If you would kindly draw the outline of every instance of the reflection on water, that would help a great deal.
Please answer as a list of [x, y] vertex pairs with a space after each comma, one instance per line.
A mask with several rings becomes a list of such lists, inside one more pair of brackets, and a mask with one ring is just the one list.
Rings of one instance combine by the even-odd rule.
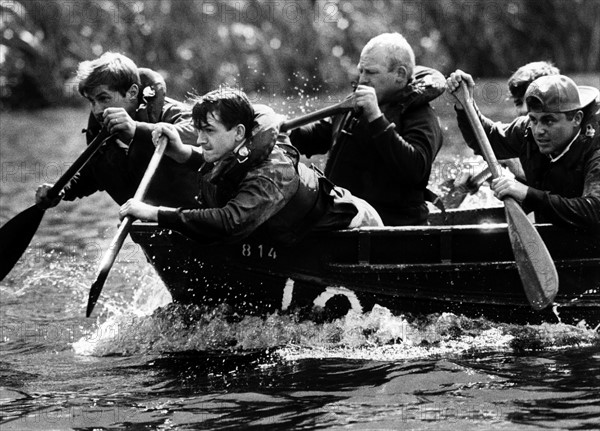
[[[323, 428], [447, 430], [532, 429], [597, 429], [599, 413], [600, 339], [593, 327], [552, 324], [522, 327], [453, 315], [395, 316], [384, 307], [323, 323], [304, 321], [293, 315], [273, 315], [266, 318], [231, 316], [226, 309], [205, 310], [170, 303], [169, 294], [136, 245], [127, 241], [109, 276], [91, 320], [84, 317], [87, 296], [99, 262], [118, 226], [116, 207], [104, 193], [49, 210], [24, 257], [0, 285], [0, 423], [2, 430], [45, 429], [237, 429], [241, 427], [258, 429]], [[49, 168], [73, 161], [82, 148], [83, 137], [70, 133], [85, 123], [86, 115], [78, 110], [56, 110], [36, 114], [36, 122], [24, 115], [3, 114], [1, 118], [0, 148], [3, 165], [0, 210], [0, 224], [32, 204], [34, 189], [40, 182], [57, 180], [58, 174]]]
[[520, 424], [561, 429], [593, 429], [598, 413], [597, 375], [600, 370], [598, 350], [584, 349], [575, 354], [567, 352], [517, 356], [494, 353], [458, 357], [404, 361], [367, 361], [343, 359], [310, 359], [290, 361], [265, 351], [237, 352], [184, 352], [148, 358], [107, 358], [84, 362], [71, 357], [72, 369], [61, 376], [63, 386], [53, 388], [50, 376], [15, 376], [16, 380], [30, 379], [47, 388], [43, 392], [8, 389], [1, 393], [5, 429], [21, 429], [24, 424], [53, 422], [63, 427], [103, 427], [110, 430], [126, 426], [135, 429], [164, 427], [174, 429], [227, 429], [242, 426], [278, 429], [296, 427], [336, 427], [352, 425], [362, 429], [447, 429], [448, 423], [468, 429], [518, 429]]

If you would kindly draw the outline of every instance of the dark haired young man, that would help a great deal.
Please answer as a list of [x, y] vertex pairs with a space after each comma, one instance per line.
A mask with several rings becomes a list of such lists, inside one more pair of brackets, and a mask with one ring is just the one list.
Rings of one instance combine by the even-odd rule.
[[[568, 77], [561, 75], [539, 77], [529, 85], [525, 94], [528, 116], [519, 117], [509, 124], [495, 123], [480, 114], [480, 120], [498, 159], [519, 157], [526, 176], [526, 185], [506, 176], [495, 179], [492, 183], [492, 188], [499, 199], [510, 196], [521, 202], [525, 210], [534, 211], [538, 222], [550, 222], [574, 228], [600, 231], [600, 134], [588, 129], [590, 113], [594, 112], [599, 95], [598, 89], [592, 87], [578, 86]], [[455, 101], [459, 125], [468, 145], [475, 149], [478, 145], [459, 100]], [[447, 80], [447, 90], [451, 93], [458, 89], [462, 81], [466, 82], [471, 93], [474, 87], [473, 77], [458, 69]]]
[[157, 221], [161, 227], [173, 229], [200, 242], [215, 242], [237, 240], [256, 232], [280, 244], [290, 245], [312, 230], [328, 230], [367, 226], [381, 226], [382, 222], [375, 210], [366, 202], [351, 195], [347, 190], [334, 186], [326, 179], [299, 162], [299, 153], [288, 141], [287, 135], [277, 133], [281, 118], [268, 108], [261, 105], [252, 106], [244, 93], [238, 90], [221, 88], [197, 99], [192, 112], [193, 123], [198, 130], [200, 150], [183, 144], [176, 129], [170, 124], [160, 123], [153, 133], [155, 139], [164, 134], [169, 141], [165, 154], [190, 168], [198, 168], [200, 175], [199, 208], [173, 208], [151, 205], [131, 199], [120, 208], [120, 217], [131, 216], [144, 220]]
[[[508, 79], [507, 84], [517, 115], [522, 116], [527, 115], [527, 106], [525, 102], [525, 93], [529, 85], [536, 79], [543, 76], [557, 75], [561, 72], [553, 64], [547, 61], [535, 61], [526, 64], [518, 68]], [[453, 182], [454, 189], [462, 188], [464, 192], [468, 191], [473, 192], [469, 185], [474, 173], [469, 171], [461, 171]], [[521, 165], [517, 158], [513, 158], [499, 161], [504, 165], [520, 180], [524, 180], [525, 175]]]
[[[148, 69], [138, 68], [132, 60], [118, 53], [107, 52], [95, 60], [80, 63], [77, 71], [78, 89], [81, 95], [90, 102], [91, 108], [86, 134], [88, 144], [97, 136], [104, 125], [111, 134], [116, 132], [116, 137], [108, 141], [79, 173], [73, 178], [65, 189], [64, 194], [53, 202], [49, 202], [46, 196], [51, 184], [41, 184], [36, 193], [36, 203], [49, 207], [58, 204], [61, 198], [69, 201], [87, 196], [104, 189], [116, 203], [121, 204], [134, 195], [154, 151], [151, 134], [158, 121], [170, 123], [177, 129], [184, 143], [195, 146], [197, 136], [191, 121], [191, 113], [184, 105], [165, 96], [166, 86], [160, 75]], [[171, 160], [164, 160], [156, 172], [147, 194], [147, 200], [156, 204], [177, 205], [191, 204], [195, 202], [193, 193], [189, 192], [195, 183], [195, 175]]]
[[518, 115], [527, 115], [527, 106], [525, 102], [525, 93], [529, 85], [535, 80], [540, 77], [560, 74], [560, 70], [551, 63], [547, 61], [534, 61], [526, 64], [518, 68], [508, 79], [507, 84]]

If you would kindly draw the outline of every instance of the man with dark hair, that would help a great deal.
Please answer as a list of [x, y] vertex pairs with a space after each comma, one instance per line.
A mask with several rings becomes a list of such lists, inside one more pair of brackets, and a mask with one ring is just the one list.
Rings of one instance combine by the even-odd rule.
[[404, 37], [397, 33], [384, 33], [370, 40], [363, 48], [358, 66], [359, 82], [353, 96], [358, 111], [311, 124], [293, 131], [290, 136], [292, 143], [306, 156], [329, 153], [324, 174], [335, 183], [350, 190], [353, 194], [366, 200], [378, 211], [386, 225], [426, 224], [428, 213], [426, 202], [432, 194], [427, 188], [433, 161], [441, 147], [443, 139], [439, 121], [429, 102], [444, 92], [444, 77], [437, 71], [416, 66], [413, 50]]
[[559, 69], [550, 62], [546, 61], [534, 61], [526, 64], [518, 68], [509, 78], [507, 84], [518, 115], [527, 115], [527, 108], [524, 96], [529, 85], [538, 78], [544, 76], [557, 75], [560, 73]]
[[[529, 85], [536, 79], [543, 76], [557, 75], [561, 72], [551, 62], [545, 61], [534, 61], [526, 64], [520, 67], [512, 74], [508, 80], [507, 85], [518, 116], [523, 116], [527, 115], [527, 106], [525, 102], [525, 93]], [[452, 182], [454, 190], [461, 190], [465, 193], [468, 192], [472, 193], [479, 188], [479, 184], [475, 185], [475, 189], [470, 183], [475, 174], [469, 170], [462, 170]], [[520, 181], [524, 181], [525, 176], [522, 166], [517, 158], [500, 160], [502, 165], [507, 167], [512, 174]], [[489, 173], [488, 178], [491, 182], [491, 173]]]
[[[509, 196], [522, 203], [525, 211], [534, 211], [538, 222], [550, 222], [571, 227], [600, 231], [600, 137], [595, 133], [586, 133], [582, 127], [585, 121], [585, 112], [598, 102], [599, 93], [596, 88], [576, 85], [570, 78], [562, 75], [552, 75], [539, 78], [529, 85], [524, 97], [528, 108], [528, 116], [519, 117], [509, 124], [495, 123], [480, 114], [478, 115], [498, 159], [504, 158], [519, 157], [526, 176], [526, 185], [510, 177], [502, 176], [492, 181], [492, 188], [499, 199]], [[459, 126], [469, 146], [479, 148], [460, 102], [457, 98], [455, 104]], [[447, 90], [452, 93], [465, 81], [471, 93], [474, 87], [473, 77], [458, 69], [447, 80]]]
[[221, 88], [195, 100], [192, 112], [193, 123], [198, 130], [200, 150], [183, 144], [176, 129], [170, 124], [160, 123], [153, 133], [155, 141], [163, 134], [169, 141], [165, 154], [192, 169], [198, 169], [200, 175], [199, 208], [173, 208], [150, 205], [132, 198], [120, 208], [120, 217], [131, 216], [144, 220], [157, 221], [160, 227], [173, 229], [202, 243], [239, 240], [255, 232], [281, 244], [292, 244], [312, 230], [326, 230], [383, 225], [374, 209], [364, 201], [353, 196], [346, 190], [337, 187], [313, 170], [300, 163], [298, 151], [289, 144], [287, 135], [278, 133], [277, 127], [282, 118], [263, 105], [252, 106], [244, 93], [238, 90]]
[[[107, 52], [97, 59], [80, 63], [77, 71], [78, 91], [92, 104], [86, 135], [88, 145], [98, 134], [103, 126], [115, 137], [106, 142], [88, 163], [70, 182], [59, 199], [49, 202], [46, 196], [51, 184], [41, 184], [36, 193], [36, 203], [49, 207], [58, 204], [61, 198], [69, 201], [88, 196], [103, 189], [120, 205], [134, 195], [154, 151], [151, 134], [158, 121], [172, 123], [186, 144], [195, 145], [197, 137], [191, 121], [191, 113], [184, 105], [165, 96], [166, 86], [160, 74], [147, 69], [138, 68], [132, 60], [118, 53]], [[195, 183], [195, 175], [171, 160], [164, 160], [157, 170], [147, 194], [147, 201], [175, 205], [194, 204], [194, 195], [189, 191]]]

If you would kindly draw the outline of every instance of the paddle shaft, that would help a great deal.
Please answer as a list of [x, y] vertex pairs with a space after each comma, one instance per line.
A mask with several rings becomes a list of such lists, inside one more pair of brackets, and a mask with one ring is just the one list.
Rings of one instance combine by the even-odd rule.
[[83, 168], [106, 141], [114, 135], [110, 135], [107, 129], [103, 127], [99, 133], [81, 154], [73, 163], [62, 176], [61, 176], [47, 193], [48, 198], [51, 200], [55, 199], [72, 178]]
[[459, 207], [468, 195], [476, 193], [484, 182], [492, 176], [490, 170], [487, 166], [484, 170], [469, 178], [465, 184], [455, 185], [453, 180], [448, 180], [444, 182], [444, 186], [449, 187], [448, 191], [441, 197], [443, 204], [446, 209], [454, 209]]
[[[90, 316], [100, 294], [106, 279], [122, 246], [132, 224], [135, 219], [130, 216], [126, 216], [122, 221], [116, 234], [109, 246], [99, 266], [98, 272], [96, 280], [93, 284], [89, 294], [86, 316]], [[133, 198], [137, 200], [143, 200], [149, 187], [151, 181], [157, 169], [162, 158], [168, 141], [166, 137], [162, 137], [159, 142]]]
[[[532, 307], [536, 310], [541, 310], [553, 302], [558, 290], [558, 275], [553, 261], [541, 237], [518, 203], [511, 197], [505, 197], [503, 201], [505, 206], [509, 235], [518, 271], [521, 278], [526, 295]], [[457, 96], [462, 104], [483, 154], [494, 179], [501, 176], [501, 170], [493, 150], [474, 107], [473, 100], [464, 81], [461, 81], [461, 92], [457, 90]]]
[[491, 171], [489, 167], [486, 167], [485, 169], [469, 179], [466, 185], [469, 191], [472, 193], [476, 192], [481, 186], [491, 175]]
[[354, 109], [354, 99], [351, 97], [349, 98], [330, 106], [323, 108], [297, 118], [283, 122], [280, 127], [280, 132], [285, 132], [324, 118], [349, 111]]

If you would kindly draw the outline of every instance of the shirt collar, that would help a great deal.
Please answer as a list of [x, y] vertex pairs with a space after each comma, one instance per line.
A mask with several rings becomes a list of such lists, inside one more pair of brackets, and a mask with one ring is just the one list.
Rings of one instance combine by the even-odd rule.
[[551, 163], [558, 161], [561, 158], [568, 152], [572, 145], [581, 133], [581, 128], [572, 140], [566, 147], [558, 156], [554, 157], [552, 155], [548, 155], [550, 159]]

